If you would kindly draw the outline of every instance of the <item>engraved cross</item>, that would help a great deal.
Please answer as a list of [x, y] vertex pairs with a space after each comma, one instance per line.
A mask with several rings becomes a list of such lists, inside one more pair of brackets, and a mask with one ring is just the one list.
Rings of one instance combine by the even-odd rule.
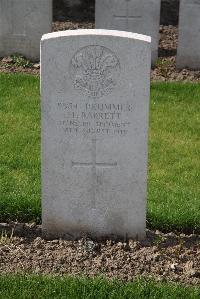
[[129, 12], [129, 2], [132, 0], [125, 0], [126, 2], [126, 15], [114, 15], [114, 18], [117, 20], [125, 20], [126, 22], [126, 30], [129, 30], [129, 21], [135, 19], [140, 19], [143, 17], [140, 15], [130, 15]]
[[92, 199], [93, 197], [92, 204], [92, 208], [96, 209], [96, 194], [98, 185], [97, 178], [97, 168], [112, 168], [117, 166], [117, 162], [110, 163], [102, 162], [97, 162], [97, 158], [96, 155], [97, 149], [96, 144], [97, 140], [98, 139], [94, 138], [92, 140], [92, 161], [90, 162], [76, 162], [72, 161], [72, 167], [91, 167], [92, 169]]

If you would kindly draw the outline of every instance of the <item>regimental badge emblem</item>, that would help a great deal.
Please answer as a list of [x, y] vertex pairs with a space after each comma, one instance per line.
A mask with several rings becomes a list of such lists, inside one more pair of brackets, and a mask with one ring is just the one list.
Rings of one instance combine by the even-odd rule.
[[79, 50], [74, 56], [71, 61], [70, 66], [70, 72], [71, 78], [73, 82], [74, 88], [83, 94], [91, 98], [97, 99], [102, 97], [111, 93], [116, 86], [118, 82], [120, 75], [120, 62], [114, 52], [107, 48], [102, 46], [94, 45], [90, 45]]

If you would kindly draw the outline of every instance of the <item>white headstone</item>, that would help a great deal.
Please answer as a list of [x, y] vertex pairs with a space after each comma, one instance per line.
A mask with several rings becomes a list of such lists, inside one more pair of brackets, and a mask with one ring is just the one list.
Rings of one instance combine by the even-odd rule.
[[41, 44], [41, 81], [42, 103], [42, 194], [43, 199], [42, 214], [43, 230], [47, 236], [72, 236], [79, 237], [86, 233], [96, 237], [114, 236], [143, 238], [145, 234], [146, 212], [148, 116], [149, 112], [150, 64], [151, 51], [150, 37], [131, 33], [105, 30], [78, 30], [61, 32], [44, 35]]
[[21, 54], [28, 58], [32, 60], [39, 60], [40, 54], [40, 42], [42, 35], [46, 33], [51, 32], [52, 20], [52, 0], [0, 0], [0, 57], [6, 56], [17, 53], [17, 54]]
[[178, 41], [177, 60], [177, 68], [183, 68], [187, 67], [193, 69], [200, 69], [200, 0], [181, 0], [180, 4], [179, 37]]
[[108, 29], [128, 31], [148, 35], [152, 37], [152, 64], [156, 64], [155, 63], [158, 57], [159, 28], [160, 22], [160, 12], [161, 0], [96, 0], [95, 16], [96, 28], [103, 29]]

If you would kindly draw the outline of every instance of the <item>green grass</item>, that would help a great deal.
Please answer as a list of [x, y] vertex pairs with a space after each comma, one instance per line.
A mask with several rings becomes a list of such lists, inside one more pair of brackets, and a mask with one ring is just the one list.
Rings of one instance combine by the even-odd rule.
[[[200, 85], [190, 83], [153, 83], [151, 93], [151, 110], [150, 125], [149, 158], [148, 201], [148, 227], [163, 230], [194, 231], [200, 231], [200, 190], [199, 186], [200, 152], [200, 125], [199, 121], [200, 101]], [[41, 209], [40, 205], [41, 197], [40, 164], [40, 112], [39, 89], [39, 78], [30, 75], [0, 74], [0, 143], [1, 147], [0, 154], [0, 221], [16, 220], [23, 221], [41, 221]]]
[[149, 169], [148, 192], [148, 220], [151, 227], [169, 230], [176, 229], [180, 231], [183, 229], [190, 231], [193, 229], [200, 230], [200, 224], [200, 148], [200, 85], [188, 83], [156, 83], [152, 85], [151, 102], [150, 136], [149, 147]]
[[19, 220], [33, 220], [40, 219], [40, 199], [41, 195], [40, 168], [40, 114], [39, 91], [39, 78], [31, 76], [1, 74], [0, 77], [0, 221]]
[[53, 299], [125, 299], [177, 299], [198, 299], [200, 295], [200, 288], [194, 287], [184, 287], [177, 284], [157, 283], [150, 281], [138, 280], [132, 283], [124, 283], [117, 281], [107, 281], [100, 278], [94, 279], [78, 278], [80, 279], [70, 278], [34, 276], [4, 275], [5, 276], [0, 276], [0, 299], [9, 299], [13, 298], [26, 299], [40, 299], [44, 298]]

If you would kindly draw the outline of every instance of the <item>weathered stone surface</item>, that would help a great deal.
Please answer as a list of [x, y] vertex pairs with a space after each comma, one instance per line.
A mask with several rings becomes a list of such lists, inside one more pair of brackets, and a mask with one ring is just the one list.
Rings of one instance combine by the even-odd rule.
[[135, 32], [140, 34], [144, 34], [148, 35], [152, 37], [152, 61], [153, 65], [156, 62], [158, 55], [159, 27], [160, 23], [160, 0], [96, 0], [95, 19], [96, 24], [96, 28], [112, 29], [126, 31]]
[[177, 68], [183, 68], [187, 67], [193, 69], [200, 69], [200, 0], [181, 0], [180, 7], [179, 35], [177, 55]]
[[146, 211], [147, 159], [147, 143], [149, 100], [150, 70], [150, 37], [131, 33], [105, 30], [78, 30], [61, 32], [44, 35], [41, 44], [42, 137], [42, 193], [43, 203], [42, 210], [43, 232], [48, 236], [80, 237], [86, 233], [96, 237], [114, 236], [143, 238], [145, 234]]
[[28, 58], [32, 60], [39, 60], [40, 52], [40, 40], [43, 34], [46, 33], [51, 32], [52, 20], [52, 0], [41, 0], [0, 0], [0, 57], [5, 56], [16, 53], [21, 54]]

